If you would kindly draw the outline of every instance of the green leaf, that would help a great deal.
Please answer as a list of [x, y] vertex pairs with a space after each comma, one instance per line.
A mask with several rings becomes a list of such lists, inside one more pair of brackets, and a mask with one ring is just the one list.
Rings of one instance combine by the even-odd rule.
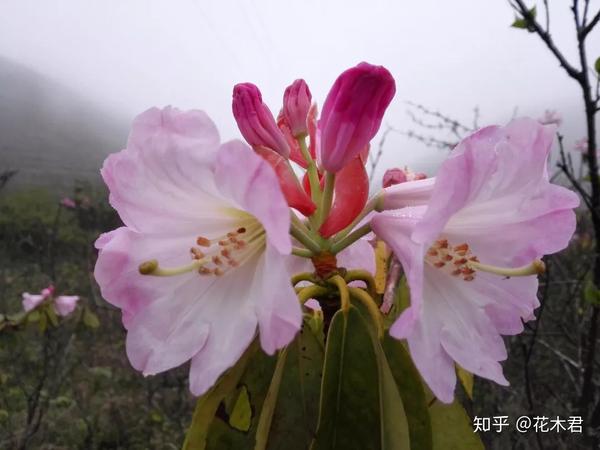
[[456, 368], [457, 375], [468, 397], [472, 400], [473, 396], [474, 379], [473, 374], [460, 367], [457, 363]]
[[317, 434], [312, 446], [312, 450], [364, 450], [381, 448], [378, 377], [378, 365], [368, 328], [358, 311], [352, 306], [347, 313], [339, 311], [333, 317], [328, 334], [325, 352], [325, 359]]
[[411, 450], [429, 450], [433, 448], [431, 423], [427, 404], [425, 391], [419, 374], [408, 352], [402, 343], [386, 334], [382, 344], [393, 376], [397, 385], [407, 416], [410, 438]]
[[48, 317], [45, 313], [41, 312], [40, 314], [39, 312], [38, 331], [39, 329], [40, 333], [44, 333], [46, 331], [48, 322]]
[[451, 404], [447, 405], [435, 400], [429, 409], [433, 434], [433, 450], [484, 450], [483, 444], [477, 433], [474, 433], [471, 420], [460, 403], [456, 400]]
[[39, 311], [37, 309], [28, 313], [27, 318], [27, 322], [30, 323], [34, 323], [39, 321], [41, 316]]
[[597, 58], [595, 62], [594, 67], [597, 73], [600, 74], [600, 57], [598, 58]]
[[521, 18], [515, 17], [515, 19], [511, 26], [512, 27], [520, 29], [527, 29], [528, 25], [526, 20]]
[[57, 327], [59, 324], [58, 318], [54, 309], [53, 305], [49, 304], [44, 308], [43, 313], [47, 315], [49, 320], [52, 325], [52, 326]]
[[271, 449], [306, 450], [310, 445], [315, 435], [319, 410], [319, 401], [324, 357], [323, 338], [322, 331], [312, 328], [309, 321], [306, 321], [295, 339], [287, 348], [287, 356], [276, 407], [273, 416], [267, 447]]
[[[263, 402], [270, 384], [276, 361], [275, 357], [269, 356], [259, 350], [249, 359], [243, 375], [238, 383], [238, 387], [247, 389], [250, 405], [252, 410], [251, 425], [246, 433], [232, 427], [226, 414], [228, 410], [232, 413], [236, 397], [224, 400], [225, 408], [221, 408], [209, 427], [206, 448], [212, 450], [233, 449], [237, 450], [254, 449], [255, 435], [258, 422], [258, 415], [261, 411]], [[230, 408], [226, 408], [228, 403], [232, 404]], [[236, 390], [235, 395], [240, 391]]]
[[593, 306], [600, 305], [600, 291], [595, 285], [591, 279], [588, 279], [585, 285], [584, 292], [584, 298], [585, 302]]
[[266, 449], [273, 416], [282, 379], [287, 356], [287, 348], [284, 348], [279, 354], [269, 389], [265, 398], [260, 415], [256, 433], [256, 441], [255, 450], [262, 450]]
[[84, 324], [89, 328], [94, 329], [98, 328], [100, 326], [100, 322], [96, 314], [92, 312], [88, 307], [84, 308], [83, 319]]
[[[521, 29], [527, 29], [531, 31], [528, 19], [516, 16], [514, 22], [510, 26], [516, 28]], [[535, 5], [533, 8], [528, 11], [528, 15], [530, 15], [532, 19], [536, 19], [537, 11]]]
[[250, 429], [252, 416], [252, 411], [248, 391], [246, 387], [242, 386], [239, 392], [231, 413], [229, 417], [229, 424], [235, 429], [246, 432]]
[[320, 344], [322, 351], [324, 347], [324, 319], [323, 312], [319, 310], [320, 311], [312, 311], [308, 314], [304, 314], [304, 322], [308, 327], [312, 333], [318, 340]]
[[198, 399], [193, 416], [191, 425], [187, 433], [185, 441], [183, 445], [183, 450], [202, 450], [206, 448], [206, 442], [209, 429], [214, 417], [221, 402], [230, 391], [234, 390], [243, 374], [247, 364], [250, 358], [258, 348], [258, 342], [255, 340], [244, 353], [238, 362], [226, 372], [221, 377], [215, 385], [208, 392]]
[[390, 450], [415, 449], [420, 448], [416, 445], [411, 446], [410, 433], [406, 414], [398, 388], [385, 355], [377, 339], [374, 343], [379, 367], [380, 408], [381, 420], [382, 449]]

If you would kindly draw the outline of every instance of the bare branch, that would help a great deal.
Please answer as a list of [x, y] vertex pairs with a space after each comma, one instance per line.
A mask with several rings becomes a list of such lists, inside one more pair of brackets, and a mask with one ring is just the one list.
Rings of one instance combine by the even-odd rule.
[[514, 0], [515, 4], [511, 3], [510, 5], [514, 7], [527, 23], [529, 29], [537, 33], [565, 70], [569, 76], [581, 83], [581, 72], [574, 68], [566, 59], [562, 53], [557, 47], [548, 31], [543, 29], [539, 23], [535, 19], [530, 11], [524, 3], [523, 0]]
[[[580, 34], [581, 37], [584, 38], [587, 36], [598, 23], [600, 20], [600, 9], [592, 19], [589, 24], [586, 25], [581, 29]], [[584, 24], [585, 22], [585, 17], [584, 19]]]

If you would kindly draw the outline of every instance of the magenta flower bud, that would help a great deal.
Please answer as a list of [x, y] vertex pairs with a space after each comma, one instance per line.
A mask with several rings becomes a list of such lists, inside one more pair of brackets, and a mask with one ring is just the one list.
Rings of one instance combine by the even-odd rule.
[[260, 91], [256, 86], [250, 83], [243, 83], [234, 85], [232, 106], [233, 114], [241, 133], [247, 142], [253, 147], [260, 146], [270, 148], [284, 157], [288, 159], [290, 150], [285, 138], [283, 134], [278, 127], [272, 114], [268, 107], [263, 103]]
[[291, 85], [287, 87], [284, 93], [283, 106], [283, 113], [289, 124], [294, 137], [305, 136], [308, 134], [307, 121], [308, 112], [311, 106], [312, 97], [308, 86], [305, 81], [301, 79], [296, 79]]
[[319, 126], [321, 139], [320, 143], [322, 164], [329, 172], [337, 172], [356, 157], [365, 147], [375, 135], [379, 129], [384, 113], [395, 93], [395, 82], [389, 71], [381, 66], [376, 66], [363, 62], [352, 68], [345, 71], [337, 78], [324, 103]]

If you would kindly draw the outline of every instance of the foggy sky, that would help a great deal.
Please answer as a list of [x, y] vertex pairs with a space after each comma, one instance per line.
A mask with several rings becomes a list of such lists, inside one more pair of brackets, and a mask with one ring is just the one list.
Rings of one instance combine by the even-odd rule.
[[[441, 110], [470, 123], [474, 106], [481, 108], [481, 125], [507, 122], [516, 106], [520, 115], [540, 116], [546, 108], [557, 109], [563, 114], [567, 147], [584, 134], [582, 105], [576, 84], [567, 77], [535, 35], [508, 27], [515, 16], [507, 2], [500, 0], [413, 1], [355, 0], [318, 1], [246, 0], [230, 1], [66, 0], [60, 1], [4, 0], [0, 1], [0, 54], [51, 78], [93, 102], [108, 115], [126, 123], [143, 110], [154, 105], [204, 109], [215, 121], [224, 140], [240, 136], [231, 114], [231, 89], [236, 82], [251, 81], [258, 85], [274, 113], [279, 110], [284, 88], [296, 78], [305, 78], [320, 105], [336, 76], [343, 70], [363, 60], [388, 67], [397, 81], [397, 93], [384, 121], [401, 130], [410, 128], [405, 101], [417, 102]], [[415, 170], [431, 170], [445, 153], [434, 149], [428, 149], [399, 135], [390, 135], [383, 165], [410, 166]], [[551, 31], [567, 57], [577, 66], [572, 20], [566, 2], [552, 2]], [[600, 57], [600, 34], [597, 29], [589, 39], [590, 58]], [[598, 9], [600, 0], [591, 1], [591, 11]]]

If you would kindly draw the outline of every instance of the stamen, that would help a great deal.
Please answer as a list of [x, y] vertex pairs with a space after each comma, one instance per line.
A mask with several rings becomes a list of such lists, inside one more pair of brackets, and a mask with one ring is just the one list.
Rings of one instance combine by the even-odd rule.
[[507, 268], [494, 266], [480, 263], [478, 258], [471, 254], [470, 248], [468, 244], [464, 243], [454, 246], [449, 243], [447, 239], [439, 239], [433, 243], [426, 253], [425, 261], [432, 266], [445, 272], [454, 277], [461, 277], [465, 281], [473, 281], [477, 271], [485, 272], [507, 277], [520, 276], [527, 276], [540, 274], [545, 271], [545, 264], [540, 260], [535, 260], [531, 263], [525, 266], [516, 268]]
[[511, 277], [518, 276], [523, 276], [538, 275], [545, 272], [545, 265], [543, 261], [537, 259], [528, 265], [516, 268], [506, 268], [489, 265], [476, 262], [470, 262], [469, 266], [481, 271], [503, 276]]
[[163, 276], [171, 276], [183, 274], [199, 269], [202, 265], [204, 261], [199, 260], [195, 260], [190, 264], [184, 266], [173, 268], [161, 268], [157, 260], [151, 260], [143, 263], [139, 266], [139, 271], [142, 275]]

